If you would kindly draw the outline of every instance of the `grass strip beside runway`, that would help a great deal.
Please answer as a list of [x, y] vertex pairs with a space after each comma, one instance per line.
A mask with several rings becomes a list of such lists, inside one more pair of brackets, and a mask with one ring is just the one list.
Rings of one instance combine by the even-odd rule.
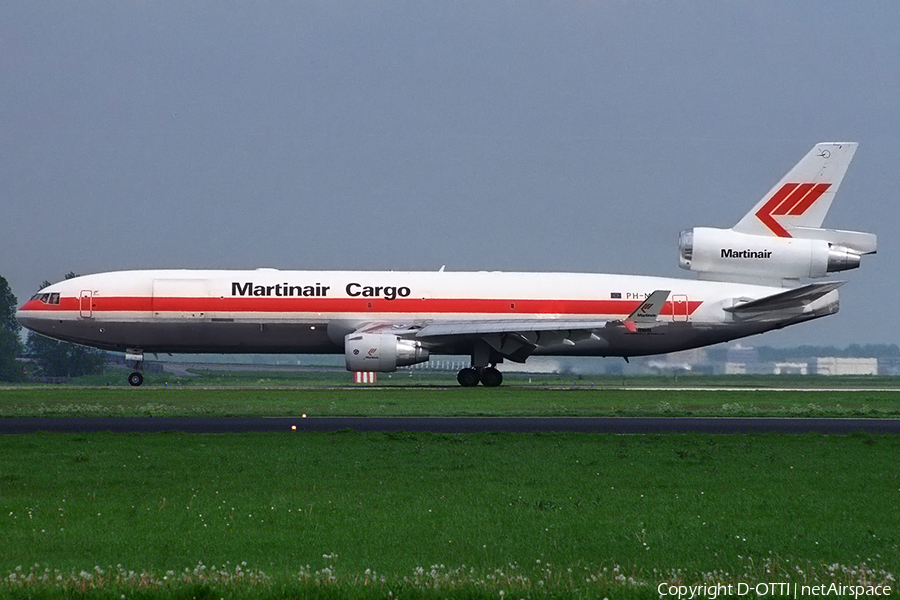
[[575, 389], [518, 388], [401, 387], [397, 388], [342, 387], [288, 388], [243, 387], [235, 388], [158, 387], [126, 388], [83, 388], [64, 386], [34, 387], [22, 386], [0, 390], [0, 417], [189, 416], [440, 416], [606, 416], [855, 417], [900, 417], [900, 392], [885, 390], [836, 390], [632, 389], [579, 388]]
[[665, 581], [689, 583], [781, 581], [818, 582], [889, 581], [900, 572], [900, 438], [896, 436], [750, 435], [366, 434], [347, 431], [330, 434], [38, 434], [0, 437], [0, 597], [75, 595], [81, 590], [96, 597], [147, 592], [147, 597], [389, 597], [497, 597], [501, 590], [513, 597], [658, 597], [656, 586]]

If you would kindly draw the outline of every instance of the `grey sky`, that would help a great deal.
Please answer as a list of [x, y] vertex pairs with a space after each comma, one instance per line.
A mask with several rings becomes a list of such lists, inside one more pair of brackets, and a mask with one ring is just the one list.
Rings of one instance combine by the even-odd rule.
[[267, 2], [0, 2], [0, 271], [22, 301], [45, 279], [58, 280], [70, 269], [82, 273], [135, 268], [418, 269], [594, 271], [693, 277], [677, 267], [677, 232], [695, 225], [730, 227], [817, 141], [857, 141], [861, 144], [825, 226], [878, 233], [880, 253], [847, 275], [839, 315], [752, 340], [769, 345], [899, 343], [895, 298], [900, 297], [897, 196], [900, 146], [900, 3], [750, 2]]

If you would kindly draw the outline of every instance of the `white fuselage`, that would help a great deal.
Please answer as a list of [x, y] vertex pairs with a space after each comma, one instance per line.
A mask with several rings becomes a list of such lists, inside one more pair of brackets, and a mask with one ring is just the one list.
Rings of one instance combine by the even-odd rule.
[[[634, 332], [618, 326], [599, 330], [590, 339], [540, 346], [534, 354], [625, 356], [665, 353], [734, 339], [837, 312], [838, 292], [831, 292], [799, 311], [771, 314], [764, 318], [742, 319], [725, 310], [737, 303], [770, 296], [785, 289], [759, 285], [624, 275], [560, 273], [303, 271], [255, 270], [171, 270], [114, 272], [78, 277], [49, 286], [20, 308], [16, 316], [25, 327], [53, 337], [109, 350], [153, 352], [342, 353], [346, 334], [373, 326], [393, 326], [405, 330], [437, 323], [562, 320], [622, 322], [654, 289], [671, 291], [655, 326]], [[429, 340], [432, 353], [469, 353], [465, 335]]]

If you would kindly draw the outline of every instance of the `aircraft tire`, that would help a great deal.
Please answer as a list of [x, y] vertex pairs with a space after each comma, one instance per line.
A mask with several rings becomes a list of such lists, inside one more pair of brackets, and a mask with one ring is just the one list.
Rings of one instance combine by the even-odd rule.
[[477, 386], [480, 380], [478, 371], [472, 367], [463, 369], [458, 372], [457, 379], [459, 384], [464, 387], [468, 387]]
[[498, 369], [492, 367], [488, 367], [483, 370], [480, 378], [483, 385], [487, 387], [496, 387], [502, 384], [503, 379], [502, 374]]
[[137, 372], [134, 372], [129, 375], [128, 380], [129, 384], [134, 387], [141, 386], [143, 382], [143, 377], [141, 373]]

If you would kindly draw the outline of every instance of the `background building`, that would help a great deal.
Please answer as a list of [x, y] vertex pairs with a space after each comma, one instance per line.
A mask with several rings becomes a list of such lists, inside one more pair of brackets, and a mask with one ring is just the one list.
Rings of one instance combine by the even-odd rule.
[[878, 375], [878, 358], [822, 357], [817, 357], [814, 361], [815, 368], [814, 373], [820, 375]]

